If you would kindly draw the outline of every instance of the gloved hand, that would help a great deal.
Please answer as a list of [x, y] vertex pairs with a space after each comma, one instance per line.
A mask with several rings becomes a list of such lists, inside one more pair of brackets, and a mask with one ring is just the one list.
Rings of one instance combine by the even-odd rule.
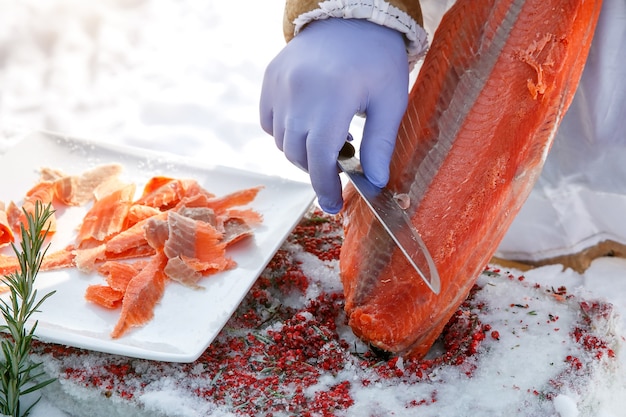
[[360, 151], [362, 167], [367, 178], [377, 186], [384, 187], [389, 180], [389, 164], [399, 125], [407, 105], [409, 68], [403, 35], [398, 32], [365, 20], [330, 18], [309, 23], [273, 60], [266, 69], [260, 101], [260, 116], [262, 128], [275, 138], [276, 145], [293, 164], [308, 172], [321, 208], [328, 213], [338, 213], [343, 204], [336, 157], [347, 138], [351, 121], [356, 113], [364, 113], [366, 117]]

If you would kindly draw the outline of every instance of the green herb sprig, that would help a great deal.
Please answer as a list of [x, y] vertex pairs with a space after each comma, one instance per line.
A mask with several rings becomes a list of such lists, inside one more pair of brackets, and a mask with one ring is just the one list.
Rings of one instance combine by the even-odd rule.
[[21, 223], [21, 251], [12, 243], [12, 247], [19, 261], [20, 270], [4, 277], [4, 281], [10, 292], [10, 300], [0, 299], [0, 309], [6, 323], [0, 326], [0, 330], [9, 334], [1, 338], [0, 346], [3, 352], [0, 358], [0, 413], [14, 417], [27, 416], [40, 398], [28, 407], [23, 414], [20, 414], [20, 396], [34, 392], [53, 382], [54, 378], [40, 381], [44, 374], [41, 368], [41, 363], [33, 363], [29, 356], [37, 321], [28, 330], [26, 326], [28, 321], [46, 299], [52, 295], [54, 291], [47, 293], [37, 302], [37, 291], [33, 286], [48, 246], [42, 250], [44, 242], [50, 228], [45, 227], [54, 211], [49, 203], [45, 208], [41, 202], [36, 202], [34, 214], [25, 211], [27, 226]]

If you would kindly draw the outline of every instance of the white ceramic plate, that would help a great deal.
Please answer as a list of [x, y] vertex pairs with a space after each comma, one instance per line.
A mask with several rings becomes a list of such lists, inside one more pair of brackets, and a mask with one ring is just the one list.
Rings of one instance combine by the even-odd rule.
[[[122, 179], [137, 184], [138, 194], [149, 178], [156, 175], [196, 179], [209, 191], [219, 196], [237, 190], [260, 185], [265, 186], [250, 206], [263, 215], [263, 223], [255, 228], [254, 237], [238, 243], [227, 252], [237, 263], [237, 268], [208, 277], [201, 282], [206, 290], [194, 290], [172, 282], [166, 286], [165, 295], [155, 310], [155, 316], [145, 327], [135, 328], [119, 339], [112, 339], [109, 335], [118, 319], [119, 311], [108, 311], [86, 302], [83, 296], [88, 285], [105, 282], [98, 274], [89, 275], [70, 269], [39, 273], [36, 283], [39, 296], [56, 289], [56, 294], [46, 300], [35, 317], [38, 321], [37, 336], [45, 341], [110, 353], [148, 359], [177, 362], [193, 362], [206, 349], [222, 328], [284, 240], [311, 205], [315, 194], [309, 184], [222, 167], [192, 164], [179, 157], [154, 153], [141, 149], [119, 147], [46, 133], [36, 133], [25, 138], [0, 157], [0, 201], [21, 201], [26, 191], [36, 183], [39, 177], [39, 169], [45, 166], [58, 169], [70, 174], [78, 174], [99, 164], [115, 162], [124, 165]], [[70, 208], [58, 212], [58, 231], [53, 240], [50, 251], [61, 248], [74, 240], [76, 226], [80, 223], [87, 208]], [[12, 254], [12, 249], [4, 247], [1, 253]]]

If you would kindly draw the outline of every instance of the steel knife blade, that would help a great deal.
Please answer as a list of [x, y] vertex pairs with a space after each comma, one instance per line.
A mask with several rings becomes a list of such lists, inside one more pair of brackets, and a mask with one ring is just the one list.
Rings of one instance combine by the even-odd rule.
[[363, 173], [359, 159], [355, 155], [355, 148], [346, 141], [338, 157], [338, 166], [346, 175], [372, 211], [375, 216], [410, 263], [424, 282], [435, 294], [439, 294], [441, 287], [439, 275], [431, 255], [418, 232], [413, 225], [405, 210], [400, 205], [398, 200], [390, 190], [378, 187], [371, 183]]

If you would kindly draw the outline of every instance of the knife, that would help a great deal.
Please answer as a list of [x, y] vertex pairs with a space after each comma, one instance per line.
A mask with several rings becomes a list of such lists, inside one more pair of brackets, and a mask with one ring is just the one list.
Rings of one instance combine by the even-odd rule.
[[355, 155], [355, 149], [349, 142], [345, 143], [339, 154], [337, 162], [340, 169], [344, 172], [387, 232], [428, 287], [437, 295], [440, 291], [440, 278], [432, 257], [421, 237], [413, 225], [405, 210], [400, 205], [398, 199], [394, 197], [393, 193], [386, 188], [377, 187], [368, 180], [363, 173], [359, 159]]

